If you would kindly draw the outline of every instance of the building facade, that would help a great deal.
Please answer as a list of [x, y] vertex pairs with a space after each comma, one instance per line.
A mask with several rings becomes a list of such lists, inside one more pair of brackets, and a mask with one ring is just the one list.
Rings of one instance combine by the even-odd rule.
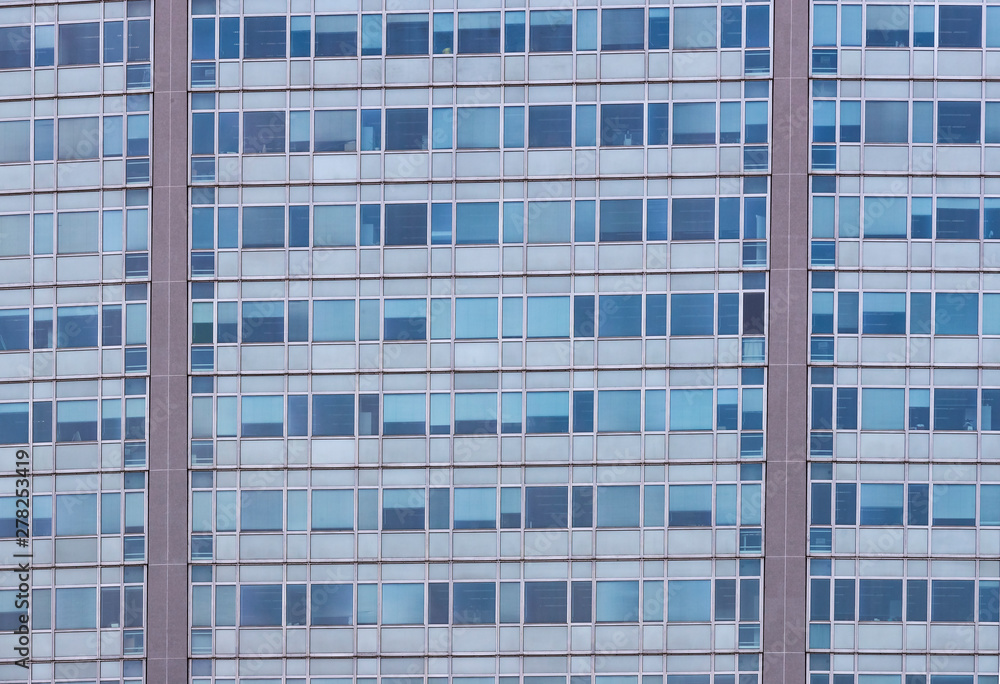
[[39, 683], [378, 684], [997, 684], [1000, 671], [1000, 424], [1000, 250], [1000, 32], [1000, 5], [584, 0], [149, 0], [60, 2], [0, 1], [0, 491], [0, 680]]

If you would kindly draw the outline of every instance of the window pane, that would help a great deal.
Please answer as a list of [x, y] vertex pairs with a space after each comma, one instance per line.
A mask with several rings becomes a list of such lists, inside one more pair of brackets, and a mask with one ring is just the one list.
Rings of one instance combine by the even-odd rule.
[[572, 145], [572, 105], [537, 105], [528, 107], [528, 146], [532, 148], [549, 147], [568, 147]]
[[[938, 102], [937, 143], [942, 144], [971, 143], [977, 144], [980, 142], [981, 120], [981, 107], [979, 102]], [[942, 14], [944, 9], [961, 9], [959, 8], [942, 8]]]
[[597, 527], [639, 527], [639, 486], [597, 486]]
[[600, 200], [600, 218], [599, 239], [603, 242], [642, 241], [643, 209], [642, 200], [636, 199], [626, 199], [624, 200]]
[[352, 530], [354, 526], [354, 495], [352, 490], [313, 490], [312, 495], [311, 528], [315, 531], [322, 530], [327, 531]]
[[717, 45], [717, 9], [713, 7], [700, 7], [698, 8], [678, 8], [674, 10], [674, 49], [714, 49]]
[[474, 149], [478, 148], [495, 149], [499, 147], [500, 111], [498, 107], [459, 107], [456, 114], [457, 124], [457, 149]]
[[97, 625], [97, 597], [96, 588], [92, 587], [82, 588], [57, 588], [55, 592], [55, 629], [94, 629]]
[[567, 52], [572, 50], [572, 28], [573, 24], [572, 11], [566, 10], [553, 10], [549, 11], [531, 11], [530, 16], [530, 30], [529, 49], [533, 52]]
[[862, 430], [902, 430], [904, 426], [904, 390], [898, 389], [864, 388], [862, 392]]
[[458, 54], [472, 54], [495, 53], [500, 52], [500, 12], [460, 12], [458, 16]]
[[100, 30], [100, 23], [78, 23], [60, 24], [58, 32], [59, 66], [73, 65], [99, 64], [101, 59]]
[[427, 14], [415, 14], [389, 13], [386, 18], [386, 55], [418, 55], [427, 54], [429, 50], [429, 31]]
[[708, 622], [711, 618], [711, 582], [707, 580], [668, 580], [667, 599], [667, 622]]
[[250, 111], [243, 114], [243, 153], [248, 154], [283, 154], [286, 148], [285, 139], [286, 112], [281, 111]]
[[386, 150], [426, 150], [428, 135], [428, 111], [424, 108], [419, 109], [386, 109]]
[[496, 624], [496, 584], [492, 582], [460, 582], [453, 585], [453, 615], [452, 620], [454, 624]]
[[480, 203], [457, 203], [456, 208], [456, 244], [497, 244], [499, 237], [499, 207], [497, 202], [484, 202]]
[[280, 16], [264, 16], [262, 17], [245, 17], [244, 22], [244, 32], [243, 55], [245, 59], [285, 59], [287, 55], [286, 46], [286, 17]]
[[[715, 103], [678, 103], [673, 106], [673, 136], [672, 140], [674, 144], [716, 144], [716, 122]], [[677, 13], [703, 10], [682, 9]], [[715, 10], [713, 8], [709, 10], [714, 14]]]
[[241, 531], [280, 531], [283, 527], [283, 492], [279, 491], [241, 491]]
[[524, 587], [525, 594], [524, 601], [524, 623], [529, 624], [543, 624], [548, 623], [563, 624], [567, 623], [567, 589], [566, 582], [552, 581], [550, 582], [525, 582]]
[[[601, 106], [601, 146], [641, 146], [643, 142], [643, 104], [606, 104]], [[636, 10], [641, 14], [642, 10]]]
[[354, 584], [313, 584], [310, 589], [311, 625], [317, 626], [336, 625], [351, 625], [353, 614], [353, 600]]
[[640, 9], [604, 9], [601, 14], [601, 50], [643, 50], [644, 22], [644, 11]]
[[357, 56], [357, 15], [334, 15], [332, 16], [317, 16], [315, 20], [315, 57]]
[[[865, 143], [908, 143], [908, 102], [901, 102], [867, 101], [865, 105]], [[873, 9], [869, 5], [869, 10]]]
[[871, 47], [907, 47], [909, 43], [909, 5], [868, 5], [866, 20], [866, 46]]

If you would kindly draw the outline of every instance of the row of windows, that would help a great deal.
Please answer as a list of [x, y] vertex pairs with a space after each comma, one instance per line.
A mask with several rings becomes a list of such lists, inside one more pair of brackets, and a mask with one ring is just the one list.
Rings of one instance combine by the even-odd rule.
[[[363, 14], [359, 15], [275, 16], [244, 16], [242, 30], [242, 59], [271, 59], [356, 56], [360, 55], [494, 54], [521, 52], [569, 52], [576, 51], [615, 51], [671, 48], [670, 8], [653, 8], [647, 13], [643, 8], [623, 8], [596, 10], [585, 9], [573, 10], [535, 10], [527, 13], [518, 11], [497, 12], [459, 12], [457, 16], [457, 42], [454, 12], [414, 13]], [[744, 8], [740, 6], [677, 8], [673, 10], [673, 49], [762, 48], [769, 47], [770, 7], [762, 4]], [[240, 18], [219, 18], [217, 32], [215, 18], [193, 18], [191, 55], [193, 60], [240, 59]]]
[[[979, 335], [979, 293], [878, 292], [812, 292], [812, 330], [813, 334], [847, 334], [896, 335], [912, 334], [927, 335]], [[982, 294], [982, 334], [989, 335], [1000, 334], [1000, 294]], [[907, 325], [907, 299], [909, 299], [909, 320]]]
[[838, 102], [831, 100], [813, 100], [813, 141], [818, 143], [829, 142], [854, 143], [888, 143], [989, 144], [1000, 143], [1000, 102], [986, 102], [983, 116], [984, 103], [975, 101], [940, 101], [936, 103], [932, 101], [888, 101], [864, 100], [864, 126], [862, 131], [862, 100], [839, 100], [839, 125], [838, 124]]
[[54, 420], [52, 401], [33, 401], [30, 419], [28, 402], [0, 403], [0, 444], [26, 444], [30, 442], [44, 443], [53, 442], [53, 426], [56, 442], [89, 442], [99, 440], [141, 439], [145, 437], [146, 423], [145, 398], [129, 398], [124, 401], [125, 408], [123, 424], [122, 399], [111, 399], [61, 400], [56, 402]]
[[977, 521], [977, 484], [933, 484], [869, 483], [837, 482], [836, 484], [812, 482], [810, 522], [815, 525], [859, 525], [894, 526], [909, 525], [923, 525], [967, 527], [1000, 525], [1000, 485], [979, 484], [979, 513]]
[[0, 309], [0, 351], [83, 348], [100, 346], [111, 347], [146, 343], [147, 307], [146, 303], [134, 303], [123, 306], [118, 304], [111, 305], [67, 306], [56, 307], [54, 318], [52, 308], [35, 308], [29, 317], [30, 309]]
[[[815, 4], [813, 8], [813, 46], [862, 46], [862, 38], [866, 47], [910, 47], [972, 48], [1000, 46], [1000, 8], [985, 7], [985, 27], [983, 18], [984, 8], [980, 5], [911, 6], [907, 4], [847, 4], [843, 5]], [[839, 42], [838, 37], [838, 7], [840, 11]]]
[[920, 239], [959, 240], [1000, 239], [1000, 198], [984, 197], [957, 197], [855, 196], [844, 195], [837, 197], [814, 195], [811, 227], [813, 238], [839, 238]]
[[[490, 487], [411, 489], [381, 489], [381, 525], [379, 525], [378, 489], [312, 489], [311, 505], [307, 505], [308, 490], [287, 490], [287, 501], [283, 490], [216, 491], [213, 516], [213, 492], [192, 492], [192, 527], [193, 532], [236, 531], [238, 511], [240, 532], [278, 531], [433, 530], [458, 530], [605, 528], [641, 527], [665, 527], [710, 527], [714, 521], [716, 526], [761, 525], [761, 484], [718, 484], [706, 485], [675, 485], [541, 486], [503, 487]], [[204, 473], [192, 473], [192, 485], [197, 488]]]
[[[104, 534], [142, 534], [145, 526], [145, 493], [141, 491], [128, 491], [124, 493], [110, 492], [86, 494], [60, 494], [55, 496], [55, 536], [59, 537]], [[49, 495], [36, 495], [31, 498], [32, 536], [47, 537], [53, 535], [53, 497]], [[0, 538], [14, 538], [16, 534], [16, 499], [12, 497], [0, 497]], [[125, 473], [125, 489], [141, 489], [145, 488], [145, 474], [141, 472]]]
[[[0, 69], [21, 69], [26, 68], [35, 67], [96, 65], [129, 62], [150, 62], [150, 19], [131, 19], [126, 22], [116, 21], [73, 23], [63, 23], [56, 25], [16, 26], [0, 27]], [[32, 51], [32, 33], [34, 37], [34, 48]]]
[[33, 124], [28, 120], [0, 122], [0, 163], [15, 163], [33, 161], [74, 161], [103, 158], [134, 157], [149, 157], [149, 114], [132, 114], [124, 117], [120, 115], [97, 117], [68, 117], [56, 119], [35, 119]]
[[[345, 299], [286, 302], [280, 301], [243, 301], [239, 318], [236, 302], [196, 303], [192, 304], [192, 340], [193, 344], [232, 343], [254, 344], [265, 343], [378, 340], [380, 323], [383, 341], [421, 341], [431, 339], [568, 338], [666, 336], [764, 335], [765, 321], [764, 292], [737, 293], [593, 295], [508, 297], [461, 297], [454, 299], [413, 299]], [[97, 346], [96, 307], [59, 307], [57, 321], [73, 319], [73, 330], [57, 329], [58, 347]], [[27, 308], [0, 313], [0, 326], [9, 321], [13, 349], [27, 349]], [[145, 310], [136, 309], [134, 337], [125, 344], [140, 343], [140, 325], [144, 336]], [[120, 344], [120, 320], [110, 320], [110, 342]], [[51, 348], [51, 339], [42, 332], [41, 346], [37, 336], [35, 348]], [[36, 322], [41, 314], [51, 309], [36, 309]], [[643, 298], [646, 305], [643, 326]]]
[[[313, 437], [334, 436], [457, 434], [464, 435], [508, 433], [550, 433], [593, 432], [595, 424], [595, 398], [593, 390], [505, 392], [498, 394], [494, 392], [456, 394], [453, 419], [450, 393], [429, 394], [406, 394], [381, 394], [382, 419], [379, 423], [380, 394], [318, 394], [308, 395], [280, 395], [242, 396], [239, 422], [236, 397], [218, 397], [214, 413], [212, 397], [192, 398], [192, 430], [194, 438], [237, 436], [237, 426], [242, 437], [283, 436], [306, 436], [310, 433], [309, 406], [311, 402], [311, 433]], [[598, 432], [639, 432], [641, 420], [645, 417], [645, 431], [691, 431], [763, 429], [763, 388], [743, 388], [741, 405], [736, 388], [724, 389], [676, 389], [668, 390], [645, 390], [645, 401], [641, 400], [641, 390], [602, 390], [596, 393], [596, 424]], [[24, 426], [12, 434], [27, 441], [27, 404], [0, 404]], [[81, 434], [97, 439], [96, 402], [92, 405], [91, 422]]]
[[[196, 206], [192, 212], [192, 249], [256, 249], [294, 247], [385, 246], [421, 246], [430, 244], [463, 245], [509, 243], [539, 243], [579, 242], [677, 241], [734, 239], [765, 240], [767, 232], [767, 198], [762, 196], [709, 198], [615, 199], [536, 202], [395, 203], [351, 205], [318, 205], [220, 207], [216, 210]], [[88, 213], [79, 220], [87, 219], [90, 236], [87, 246], [95, 244], [97, 235], [96, 213]], [[1000, 231], [1000, 206], [996, 214]]]
[[973, 580], [937, 579], [929, 581], [925, 579], [839, 579], [812, 578], [810, 582], [810, 619], [815, 621], [898, 622], [905, 621], [920, 622], [944, 622], [963, 623], [1000, 621], [1000, 580], [982, 580]]
[[[812, 418], [811, 425], [813, 429], [829, 429], [835, 425], [839, 429], [858, 430], [858, 415], [860, 406], [860, 430], [903, 430], [908, 426], [910, 430], [965, 431], [1000, 431], [1000, 389], [933, 388], [933, 413], [932, 410], [932, 390], [917, 388], [860, 388], [860, 403], [858, 388], [836, 387], [836, 402], [833, 387], [812, 387]], [[977, 425], [977, 419], [981, 415], [981, 424]]]
[[667, 580], [665, 589], [663, 580], [555, 581], [495, 582], [345, 584], [239, 584], [239, 618], [236, 614], [237, 585], [216, 585], [213, 617], [212, 587], [194, 586], [192, 592], [192, 624], [197, 627], [214, 625], [252, 627], [309, 625], [316, 626], [358, 625], [445, 624], [557, 624], [601, 622], [666, 622], [755, 621], [760, 620], [760, 579]]
[[[131, 586], [73, 587], [50, 589], [33, 589], [31, 593], [31, 626], [33, 630], [57, 629], [61, 630], [106, 628], [142, 628], [144, 624], [144, 604], [143, 588], [140, 584]], [[0, 629], [11, 632], [18, 628], [20, 611], [14, 611], [16, 590], [0, 591]], [[125, 568], [126, 582], [142, 582], [142, 567], [136, 568]]]
[[[629, 103], [600, 105], [600, 124], [597, 104], [529, 105], [526, 118], [524, 106], [489, 107], [391, 108], [384, 111], [380, 109], [296, 111], [246, 111], [242, 118], [242, 154], [281, 154], [292, 152], [418, 151], [432, 149], [492, 149], [533, 148], [664, 145], [704, 145], [768, 142], [768, 105], [767, 101], [737, 102]], [[240, 152], [240, 117], [238, 112], [192, 113], [192, 154], [236, 154]], [[953, 103], [978, 107], [979, 103]], [[668, 122], [673, 115], [672, 132]]]
[[[149, 211], [146, 207], [123, 210], [117, 209], [100, 211], [63, 211], [54, 215], [50, 213], [0, 215], [0, 257], [55, 254], [77, 254], [103, 252], [135, 251], [148, 249], [149, 221]], [[148, 171], [148, 158], [145, 162]]]

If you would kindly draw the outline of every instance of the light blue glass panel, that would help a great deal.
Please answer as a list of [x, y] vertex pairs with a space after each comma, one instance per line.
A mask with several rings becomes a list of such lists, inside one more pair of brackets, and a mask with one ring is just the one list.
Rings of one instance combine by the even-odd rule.
[[712, 390], [707, 389], [703, 390], [670, 390], [670, 430], [711, 430], [713, 426], [714, 403]]

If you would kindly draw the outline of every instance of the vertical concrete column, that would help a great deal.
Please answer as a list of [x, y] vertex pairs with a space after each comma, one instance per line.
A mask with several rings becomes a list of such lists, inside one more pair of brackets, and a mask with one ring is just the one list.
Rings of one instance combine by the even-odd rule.
[[765, 497], [765, 546], [763, 624], [763, 681], [769, 684], [800, 684], [807, 680], [806, 659], [807, 616], [806, 599], [808, 406], [808, 288], [809, 30], [809, 0], [774, 0], [772, 122], [772, 163], [769, 296], [767, 438]]
[[188, 681], [188, 647], [187, 582], [188, 536], [187, 419], [188, 407], [187, 370], [188, 345], [187, 230], [187, 165], [188, 156], [187, 49], [188, 3], [171, 0], [156, 0], [154, 7], [153, 55], [151, 276], [150, 405], [148, 500], [149, 504], [146, 642], [148, 684], [176, 684]]

